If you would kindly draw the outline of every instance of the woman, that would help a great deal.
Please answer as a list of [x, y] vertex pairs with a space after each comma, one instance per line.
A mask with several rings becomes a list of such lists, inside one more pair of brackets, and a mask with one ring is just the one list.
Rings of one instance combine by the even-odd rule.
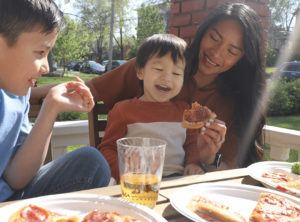
[[[233, 4], [225, 4], [218, 8], [206, 18], [200, 26], [191, 45], [187, 51], [186, 57], [187, 63], [186, 70], [188, 79], [186, 81], [182, 91], [177, 98], [191, 101], [197, 101], [203, 105], [207, 106], [217, 114], [219, 119], [225, 122], [227, 127], [227, 134], [225, 140], [220, 150], [223, 155], [223, 160], [228, 168], [233, 168], [247, 165], [262, 158], [262, 149], [257, 150], [257, 145], [261, 140], [262, 128], [264, 124], [264, 118], [261, 112], [255, 120], [253, 129], [249, 130], [251, 119], [255, 110], [260, 111], [258, 106], [260, 97], [263, 92], [265, 84], [265, 80], [262, 68], [262, 60], [261, 45], [262, 39], [261, 32], [261, 28], [257, 14], [251, 8], [243, 4], [235, 3]], [[89, 86], [96, 100], [103, 100], [106, 105], [110, 108], [118, 101], [134, 97], [140, 94], [140, 90], [135, 68], [135, 59], [133, 59], [120, 67], [104, 75], [91, 80], [87, 83]]]

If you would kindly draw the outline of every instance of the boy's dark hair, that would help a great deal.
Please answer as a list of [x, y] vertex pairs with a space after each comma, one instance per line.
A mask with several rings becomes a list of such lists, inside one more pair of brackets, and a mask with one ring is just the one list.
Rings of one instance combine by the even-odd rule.
[[20, 34], [24, 32], [30, 32], [40, 28], [42, 33], [51, 33], [55, 28], [58, 32], [60, 30], [63, 24], [63, 13], [59, 10], [57, 6], [53, 0], [0, 0], [0, 34], [6, 39], [8, 46], [13, 46], [16, 42]]
[[136, 60], [136, 68], [139, 69], [143, 68], [146, 64], [149, 59], [154, 56], [162, 57], [171, 52], [171, 56], [174, 63], [177, 63], [178, 59], [185, 61], [185, 56], [184, 56], [186, 48], [186, 42], [182, 39], [174, 35], [170, 34], [155, 34], [150, 37], [146, 38], [145, 40], [139, 48], [137, 53]]

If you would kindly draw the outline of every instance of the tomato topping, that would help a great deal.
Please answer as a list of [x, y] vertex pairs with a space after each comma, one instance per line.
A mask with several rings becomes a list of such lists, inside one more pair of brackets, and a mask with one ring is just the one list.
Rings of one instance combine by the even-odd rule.
[[26, 207], [21, 211], [21, 218], [24, 219], [29, 222], [45, 222], [49, 216], [49, 212], [46, 210], [37, 206], [33, 205], [30, 205]]

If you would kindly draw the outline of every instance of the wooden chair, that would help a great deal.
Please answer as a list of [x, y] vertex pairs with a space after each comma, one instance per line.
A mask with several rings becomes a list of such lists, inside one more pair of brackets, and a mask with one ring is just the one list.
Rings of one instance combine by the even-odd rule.
[[105, 129], [107, 124], [107, 115], [109, 110], [105, 105], [103, 102], [95, 102], [95, 105], [91, 112], [88, 113], [88, 119], [89, 133], [89, 137], [90, 145], [96, 147], [101, 143], [101, 140], [104, 134]]

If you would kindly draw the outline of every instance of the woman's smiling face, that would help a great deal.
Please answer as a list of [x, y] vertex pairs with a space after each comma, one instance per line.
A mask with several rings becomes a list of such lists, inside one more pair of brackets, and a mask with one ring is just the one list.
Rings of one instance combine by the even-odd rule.
[[243, 34], [241, 25], [236, 21], [232, 19], [228, 19], [217, 22], [209, 28], [208, 28], [201, 41], [199, 51], [199, 73], [202, 75], [217, 75], [224, 72], [228, 70], [236, 64], [244, 54], [243, 39]]

